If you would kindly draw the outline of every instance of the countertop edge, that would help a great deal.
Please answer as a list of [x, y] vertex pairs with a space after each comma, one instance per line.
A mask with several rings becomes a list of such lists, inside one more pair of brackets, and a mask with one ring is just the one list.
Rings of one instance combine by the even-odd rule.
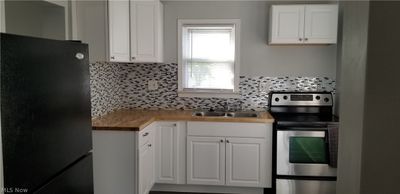
[[[164, 122], [173, 121], [182, 121], [186, 122], [190, 121], [199, 122], [217, 122], [240, 123], [266, 123], [264, 124], [274, 123], [274, 119], [269, 112], [263, 112], [264, 115], [265, 113], [267, 118], [232, 118], [210, 117], [203, 117], [199, 118], [183, 116], [170, 117], [166, 116], [149, 116], [142, 118], [138, 118], [137, 120], [142, 119], [142, 122], [137, 123], [137, 126], [129, 126], [129, 124], [124, 124], [120, 126], [116, 126], [96, 125], [95, 122], [99, 122], [100, 120], [105, 118], [109, 115], [114, 114], [119, 111], [114, 111], [110, 113], [100, 117], [92, 118], [92, 131], [129, 131], [138, 132], [155, 122], [160, 121], [166, 121]], [[131, 110], [127, 111], [125, 110], [126, 113], [135, 112], [135, 110]], [[142, 111], [144, 110], [139, 110]], [[123, 116], [118, 116], [121, 117]]]

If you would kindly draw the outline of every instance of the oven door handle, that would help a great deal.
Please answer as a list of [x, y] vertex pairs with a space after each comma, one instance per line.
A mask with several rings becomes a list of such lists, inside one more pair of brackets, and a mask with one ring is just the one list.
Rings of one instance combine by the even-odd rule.
[[326, 131], [316, 131], [306, 130], [308, 131], [302, 130], [281, 130], [283, 131], [278, 131], [278, 136], [283, 135], [282, 137], [317, 137], [324, 138], [326, 142], [326, 140], [327, 135]]
[[294, 127], [282, 126], [278, 126], [277, 129], [279, 131], [328, 131], [328, 127]]

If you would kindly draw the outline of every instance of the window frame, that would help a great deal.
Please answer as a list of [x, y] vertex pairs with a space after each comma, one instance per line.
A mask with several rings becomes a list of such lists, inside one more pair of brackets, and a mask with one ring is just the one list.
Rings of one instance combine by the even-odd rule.
[[[178, 19], [178, 97], [189, 97], [212, 98], [239, 98], [240, 96], [239, 90], [240, 72], [240, 26], [241, 22], [240, 19]], [[183, 32], [185, 25], [198, 25], [199, 27], [202, 25], [221, 25], [221, 27], [225, 25], [233, 25], [235, 38], [234, 40], [235, 44], [234, 55], [234, 89], [230, 90], [220, 89], [222, 90], [214, 89], [184, 89], [184, 83], [185, 79], [184, 74], [185, 69], [183, 63], [184, 62], [183, 55], [183, 37], [185, 33]]]

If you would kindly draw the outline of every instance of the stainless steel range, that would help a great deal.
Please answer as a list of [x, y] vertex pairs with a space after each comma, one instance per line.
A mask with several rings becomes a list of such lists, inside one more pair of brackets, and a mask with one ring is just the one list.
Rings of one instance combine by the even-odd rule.
[[269, 94], [270, 104], [269, 108], [276, 121], [274, 131], [276, 142], [276, 163], [275, 168], [276, 194], [335, 194], [336, 181], [338, 121], [338, 118], [333, 115], [333, 98], [331, 93], [325, 92], [272, 92]]

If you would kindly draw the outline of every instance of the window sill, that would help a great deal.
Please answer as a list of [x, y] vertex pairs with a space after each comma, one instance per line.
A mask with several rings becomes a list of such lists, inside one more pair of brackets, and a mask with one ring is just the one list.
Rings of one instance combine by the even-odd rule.
[[190, 91], [179, 91], [178, 93], [178, 97], [185, 97], [192, 98], [190, 97], [207, 98], [240, 98], [240, 93], [238, 92], [219, 92], [221, 93], [216, 92], [212, 92]]

